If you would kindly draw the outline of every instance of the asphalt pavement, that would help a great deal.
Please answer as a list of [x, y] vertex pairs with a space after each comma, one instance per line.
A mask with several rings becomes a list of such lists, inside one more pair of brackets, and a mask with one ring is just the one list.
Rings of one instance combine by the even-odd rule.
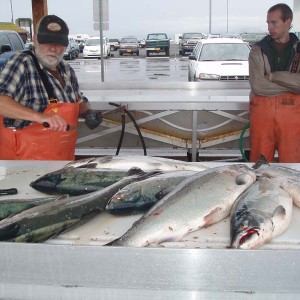
[[[154, 54], [150, 57], [146, 57], [146, 52], [145, 48], [140, 48], [140, 55], [125, 54], [121, 57], [118, 51], [112, 51], [112, 54], [110, 58], [104, 60], [104, 82], [133, 81], [159, 81], [188, 82], [188, 55], [183, 57], [178, 54], [178, 45], [171, 43], [170, 54], [168, 58], [163, 54]], [[83, 59], [81, 54], [80, 57], [69, 62], [77, 74], [79, 82], [94, 82], [101, 81], [101, 60], [96, 58]]]

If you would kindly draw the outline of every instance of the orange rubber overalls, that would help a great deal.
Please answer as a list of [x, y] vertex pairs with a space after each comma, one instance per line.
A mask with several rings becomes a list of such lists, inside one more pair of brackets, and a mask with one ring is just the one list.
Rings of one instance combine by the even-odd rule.
[[255, 162], [259, 158], [262, 153], [270, 163], [274, 160], [275, 149], [278, 149], [279, 162], [283, 163], [287, 162], [291, 163], [300, 161], [300, 95], [291, 93], [286, 93], [278, 96], [268, 97], [255, 95], [250, 102], [250, 131], [251, 133], [250, 138], [251, 146], [250, 161]]
[[[52, 131], [38, 123], [34, 123], [22, 129], [18, 130], [3, 127], [3, 117], [0, 116], [0, 160], [74, 160], [75, 147], [77, 139], [77, 130], [74, 129], [62, 132]], [[43, 113], [54, 114], [56, 113], [62, 116], [70, 126], [77, 128], [78, 124], [79, 108], [79, 102], [75, 103], [50, 103]]]

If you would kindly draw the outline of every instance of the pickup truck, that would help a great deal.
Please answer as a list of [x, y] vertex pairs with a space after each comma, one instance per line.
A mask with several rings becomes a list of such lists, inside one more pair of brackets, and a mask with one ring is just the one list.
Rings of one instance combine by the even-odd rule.
[[4, 65], [9, 58], [16, 52], [25, 50], [25, 46], [22, 39], [18, 33], [14, 31], [4, 30], [0, 30], [0, 70]]
[[166, 33], [152, 33], [147, 35], [147, 38], [145, 42], [146, 54], [147, 57], [151, 56], [150, 55], [150, 53], [156, 53], [165, 52], [165, 56], [169, 56], [170, 52], [170, 41]]

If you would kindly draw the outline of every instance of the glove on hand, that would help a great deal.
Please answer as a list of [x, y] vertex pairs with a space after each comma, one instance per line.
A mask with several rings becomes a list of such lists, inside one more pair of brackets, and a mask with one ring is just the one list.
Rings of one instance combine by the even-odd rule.
[[101, 112], [97, 112], [91, 109], [88, 109], [85, 113], [85, 123], [88, 128], [92, 130], [98, 127], [101, 123], [103, 119], [102, 116]]

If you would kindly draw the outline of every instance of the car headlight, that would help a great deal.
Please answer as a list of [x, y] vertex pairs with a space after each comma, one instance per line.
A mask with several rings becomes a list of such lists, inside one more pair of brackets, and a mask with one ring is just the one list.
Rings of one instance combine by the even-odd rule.
[[199, 75], [199, 79], [204, 80], [219, 80], [220, 76], [216, 74], [212, 74], [200, 73]]

